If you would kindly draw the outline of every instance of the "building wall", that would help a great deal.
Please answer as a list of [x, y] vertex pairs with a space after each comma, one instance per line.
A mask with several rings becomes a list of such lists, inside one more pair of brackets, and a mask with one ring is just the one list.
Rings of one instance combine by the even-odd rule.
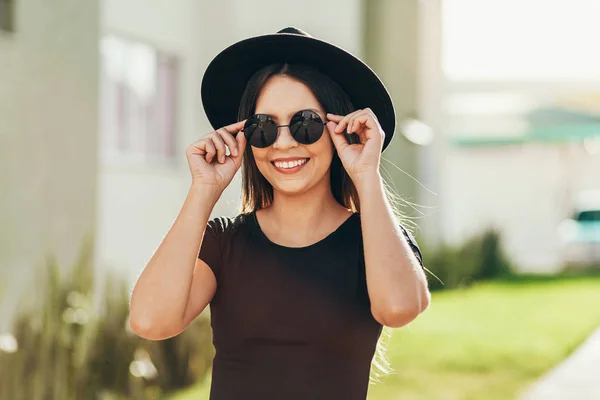
[[8, 320], [3, 317], [13, 309], [23, 283], [32, 281], [35, 266], [43, 261], [45, 255], [55, 255], [60, 265], [70, 265], [77, 255], [85, 236], [93, 232], [96, 201], [98, 70], [98, 1], [64, 0], [58, 3], [39, 0], [21, 0], [16, 2], [16, 32], [9, 34], [0, 33], [0, 277], [0, 298], [3, 285], [7, 301], [0, 301], [0, 326]]
[[200, 23], [195, 20], [197, 2], [190, 0], [178, 0], [167, 3], [132, 0], [105, 0], [102, 5], [102, 33], [117, 35], [129, 40], [138, 41], [171, 54], [178, 58], [180, 75], [177, 89], [178, 99], [176, 152], [178, 156], [173, 165], [158, 165], [150, 163], [140, 163], [134, 164], [103, 162], [99, 174], [97, 263], [100, 268], [113, 268], [124, 272], [134, 277], [150, 258], [174, 220], [189, 186], [189, 175], [186, 171], [185, 147], [205, 130], [197, 116], [198, 103], [197, 92], [199, 81], [197, 77], [201, 68], [197, 27]]
[[573, 200], [579, 191], [599, 188], [600, 155], [589, 155], [580, 144], [531, 144], [520, 146], [477, 148], [454, 148], [449, 150], [445, 182], [447, 202], [442, 205], [447, 242], [460, 243], [469, 236], [480, 232], [487, 227], [495, 226], [502, 231], [504, 243], [509, 254], [525, 271], [551, 271], [560, 266], [560, 257], [557, 227], [562, 220], [572, 215]]
[[[366, 32], [365, 53], [367, 62], [383, 81], [393, 100], [397, 123], [395, 135], [389, 147], [382, 155], [382, 170], [386, 179], [393, 184], [396, 192], [408, 201], [415, 202], [418, 194], [416, 181], [411, 177], [417, 175], [418, 147], [407, 140], [402, 134], [400, 125], [406, 118], [420, 118], [418, 99], [420, 70], [419, 57], [419, 14], [421, 5], [415, 0], [404, 1], [388, 0], [367, 0], [365, 4], [364, 16]], [[414, 215], [413, 210], [405, 209], [407, 215]]]
[[[113, 268], [126, 272], [133, 280], [151, 257], [178, 214], [190, 184], [190, 177], [185, 154], [186, 147], [212, 130], [203, 112], [200, 100], [200, 87], [203, 72], [212, 58], [221, 50], [238, 40], [255, 35], [274, 32], [290, 25], [296, 26], [314, 35], [332, 41], [360, 56], [362, 46], [361, 0], [339, 0], [326, 2], [311, 0], [304, 1], [300, 10], [294, 10], [291, 2], [276, 0], [247, 1], [243, 0], [227, 0], [209, 3], [190, 0], [173, 0], [168, 4], [158, 1], [126, 0], [104, 0], [102, 26], [103, 32], [138, 40], [174, 54], [179, 58], [181, 69], [178, 101], [179, 105], [176, 158], [173, 166], [103, 164], [100, 173], [98, 219], [98, 265], [102, 268]], [[240, 173], [238, 173], [213, 211], [213, 215], [234, 215], [240, 206]]]
[[[382, 158], [382, 170], [385, 178], [404, 201], [399, 202], [401, 212], [412, 219], [416, 225], [413, 230], [419, 240], [433, 246], [443, 240], [442, 218], [437, 209], [444, 200], [440, 173], [445, 155], [446, 141], [442, 131], [440, 107], [442, 94], [441, 51], [441, 0], [420, 1], [416, 0], [365, 0], [364, 16], [366, 33], [365, 47], [366, 61], [382, 79], [394, 101], [397, 125], [394, 139]], [[403, 135], [402, 126], [407, 119], [417, 119], [432, 129], [434, 135], [432, 143], [425, 145], [414, 144]]]

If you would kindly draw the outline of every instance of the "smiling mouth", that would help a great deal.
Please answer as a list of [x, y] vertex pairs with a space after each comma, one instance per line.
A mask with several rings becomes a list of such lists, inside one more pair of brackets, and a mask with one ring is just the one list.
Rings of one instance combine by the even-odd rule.
[[272, 161], [271, 163], [278, 168], [283, 169], [292, 169], [294, 168], [302, 165], [309, 161], [310, 158], [304, 158], [306, 159], [302, 159], [291, 161]]

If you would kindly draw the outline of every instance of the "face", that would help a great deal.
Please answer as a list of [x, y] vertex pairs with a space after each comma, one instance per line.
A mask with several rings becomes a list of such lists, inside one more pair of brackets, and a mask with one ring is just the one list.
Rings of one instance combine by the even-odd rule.
[[[259, 148], [251, 147], [256, 164], [259, 170], [275, 190], [289, 194], [299, 194], [307, 191], [319, 184], [329, 184], [329, 170], [334, 153], [334, 147], [326, 128], [318, 141], [309, 145], [301, 144], [294, 140], [288, 127], [280, 127], [277, 139], [272, 145], [266, 148]], [[270, 78], [264, 86], [258, 98], [255, 113], [270, 115], [278, 125], [288, 125], [292, 116], [299, 111], [310, 109], [317, 112], [325, 122], [326, 113], [308, 87], [302, 83], [287, 76], [277, 75]]]

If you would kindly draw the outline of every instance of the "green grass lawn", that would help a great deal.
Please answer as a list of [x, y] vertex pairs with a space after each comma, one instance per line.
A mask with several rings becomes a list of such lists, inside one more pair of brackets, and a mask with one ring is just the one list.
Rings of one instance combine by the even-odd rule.
[[[476, 399], [497, 400], [515, 399], [520, 391], [572, 352], [600, 323], [600, 276], [591, 277], [534, 278], [481, 283], [469, 289], [434, 293], [431, 307], [409, 326], [394, 331], [388, 347], [388, 355], [394, 372], [369, 387], [369, 400], [415, 399], [456, 400]], [[209, 382], [205, 382], [172, 398], [174, 400], [207, 400]]]

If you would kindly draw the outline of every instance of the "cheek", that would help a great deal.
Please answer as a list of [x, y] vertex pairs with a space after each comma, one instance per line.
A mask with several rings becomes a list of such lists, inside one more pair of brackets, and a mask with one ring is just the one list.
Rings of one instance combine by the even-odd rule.
[[320, 141], [315, 144], [316, 147], [311, 151], [311, 158], [317, 161], [316, 168], [320, 171], [326, 171], [330, 167], [333, 157], [335, 150], [334, 146], [330, 139], [326, 140]]
[[254, 160], [254, 164], [258, 170], [261, 175], [266, 178], [270, 181], [271, 180], [267, 178], [269, 173], [268, 156], [268, 151], [265, 149], [255, 149], [251, 147], [247, 150], [251, 150]]
[[268, 158], [268, 150], [266, 149], [262, 149], [258, 148], [250, 147], [251, 150], [256, 164], [258, 168], [262, 173], [266, 165]]

